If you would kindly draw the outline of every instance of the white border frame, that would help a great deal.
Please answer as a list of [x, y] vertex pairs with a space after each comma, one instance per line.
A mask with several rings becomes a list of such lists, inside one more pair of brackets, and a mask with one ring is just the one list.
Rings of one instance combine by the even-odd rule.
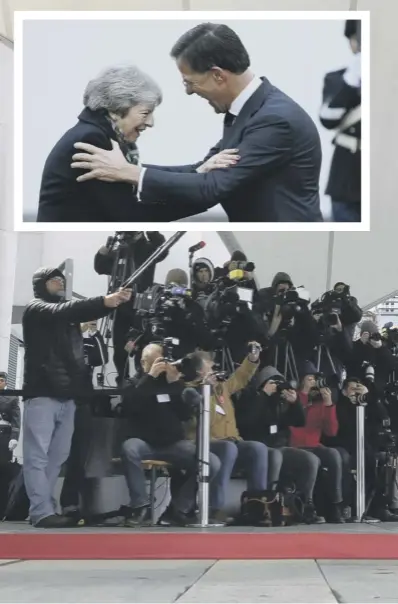
[[[181, 230], [192, 231], [238, 231], [308, 231], [366, 232], [370, 230], [370, 11], [134, 11], [15, 11], [14, 16], [14, 154], [14, 229], [25, 232], [74, 231], [97, 231], [108, 232], [123, 229], [132, 230], [138, 227], [144, 230], [166, 230], [176, 226]], [[210, 20], [345, 20], [354, 18], [362, 21], [362, 123], [362, 223], [226, 223], [177, 222], [163, 223], [77, 223], [37, 223], [23, 222], [23, 181], [21, 177], [23, 173], [23, 22], [29, 20]]]

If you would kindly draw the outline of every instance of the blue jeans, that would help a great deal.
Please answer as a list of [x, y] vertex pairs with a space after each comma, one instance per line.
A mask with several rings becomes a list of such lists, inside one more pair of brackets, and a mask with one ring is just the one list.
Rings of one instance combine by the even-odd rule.
[[215, 477], [210, 486], [210, 508], [214, 510], [220, 510], [224, 508], [229, 481], [236, 462], [238, 468], [243, 470], [247, 479], [247, 486], [248, 490], [266, 490], [268, 481], [268, 449], [266, 445], [262, 443], [253, 441], [243, 441], [213, 440], [210, 444], [211, 452], [215, 454], [219, 459], [221, 463], [221, 469]]
[[54, 496], [55, 487], [62, 467], [69, 455], [74, 427], [75, 403], [71, 400], [61, 402], [53, 398], [39, 397], [26, 400], [24, 405], [23, 422], [23, 472], [26, 491], [30, 501], [30, 518], [33, 525], [48, 516], [55, 514], [57, 509], [57, 502]]
[[361, 204], [359, 203], [345, 202], [332, 199], [332, 203], [333, 219], [334, 222], [361, 222]]
[[[197, 461], [196, 446], [194, 442], [187, 440], [182, 440], [166, 447], [154, 447], [139, 438], [130, 438], [123, 443], [121, 456], [124, 463], [125, 473], [130, 496], [130, 504], [133, 509], [148, 505], [149, 501], [147, 491], [145, 473], [141, 461], [147, 459], [159, 459], [170, 463], [177, 468], [187, 471], [187, 478], [173, 498], [173, 506], [181, 512], [186, 513], [190, 512], [195, 504], [197, 487], [196, 483], [197, 471]], [[210, 454], [209, 464], [210, 480], [220, 471], [220, 461], [214, 454]]]

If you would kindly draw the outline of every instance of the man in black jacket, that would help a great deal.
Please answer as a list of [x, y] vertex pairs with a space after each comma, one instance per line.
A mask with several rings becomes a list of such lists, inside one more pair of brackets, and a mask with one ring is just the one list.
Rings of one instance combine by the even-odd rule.
[[[200, 210], [221, 203], [231, 222], [322, 222], [319, 194], [319, 178], [322, 155], [319, 134], [313, 121], [303, 108], [264, 77], [258, 77], [250, 70], [250, 58], [238, 35], [225, 24], [203, 23], [186, 32], [175, 44], [171, 53], [182, 76], [186, 94], [196, 94], [209, 103], [217, 113], [224, 114], [224, 126], [222, 138], [213, 147], [203, 161], [193, 165], [140, 167], [127, 164], [120, 150], [106, 151], [80, 143], [76, 147], [87, 153], [76, 153], [72, 167], [91, 171], [80, 178], [81, 182], [95, 178], [129, 182], [138, 186], [138, 195], [144, 206], [160, 200], [173, 210], [176, 204]], [[222, 161], [210, 171], [201, 169], [213, 157], [226, 149], [239, 151], [238, 160], [226, 167]]]
[[[164, 244], [166, 238], [159, 232], [133, 232], [129, 231], [124, 233], [117, 249], [110, 249], [108, 245], [102, 246], [95, 255], [94, 262], [94, 270], [101, 275], [115, 276], [114, 288], [119, 287], [129, 277], [158, 249]], [[135, 312], [131, 304], [126, 304], [116, 311], [114, 317], [112, 335], [114, 350], [113, 360], [118, 373], [117, 383], [121, 384], [128, 373], [128, 353], [125, 348], [128, 338], [129, 329], [133, 326]], [[145, 270], [135, 283], [134, 291], [141, 293], [153, 285], [155, 272], [157, 263], [161, 262], [169, 255], [167, 250], [157, 260], [152, 266]], [[117, 260], [118, 265], [114, 267]]]
[[317, 515], [313, 503], [313, 492], [321, 461], [311, 452], [289, 446], [289, 426], [300, 427], [305, 426], [305, 414], [296, 392], [285, 380], [275, 367], [267, 366], [261, 370], [247, 389], [242, 394], [235, 404], [237, 423], [240, 433], [244, 439], [249, 440], [263, 442], [268, 446], [269, 456], [269, 486], [274, 489], [277, 482], [282, 486], [291, 486], [295, 485], [303, 500], [304, 506], [303, 518], [306, 523], [324, 523], [325, 519]]
[[[197, 460], [195, 443], [184, 438], [184, 422], [190, 419], [196, 411], [184, 398], [183, 392], [185, 387], [180, 375], [175, 367], [164, 360], [162, 347], [156, 344], [150, 344], [144, 349], [141, 361], [143, 374], [136, 384], [132, 386], [126, 394], [123, 406], [123, 413], [130, 418], [131, 425], [130, 438], [122, 444], [122, 458], [124, 462], [132, 509], [131, 517], [126, 520], [127, 526], [133, 527], [148, 523], [150, 519], [149, 505], [144, 471], [142, 467], [142, 459], [160, 459], [170, 463], [175, 467], [188, 473], [168, 512], [168, 519], [182, 526], [188, 522], [187, 516], [195, 506]], [[220, 461], [217, 456], [210, 453], [210, 478], [214, 478], [220, 468]]]
[[68, 518], [56, 515], [57, 504], [54, 498], [54, 490], [62, 465], [68, 458], [74, 426], [75, 399], [91, 395], [93, 387], [85, 360], [80, 323], [105, 316], [114, 309], [131, 298], [131, 290], [120, 291], [108, 296], [65, 302], [65, 277], [59, 269], [45, 268], [37, 270], [33, 276], [34, 299], [25, 308], [22, 321], [25, 350], [24, 385], [25, 396], [23, 442], [23, 465], [25, 485], [30, 502], [30, 519], [33, 525], [43, 528], [52, 528], [68, 526]]
[[360, 222], [361, 218], [361, 63], [360, 42], [357, 36], [361, 21], [347, 20], [344, 34], [348, 38], [353, 55], [350, 64], [347, 68], [331, 72], [325, 75], [323, 94], [323, 104], [320, 113], [320, 121], [325, 128], [336, 131], [333, 141], [335, 146], [326, 193], [332, 199], [333, 220], [337, 222]]

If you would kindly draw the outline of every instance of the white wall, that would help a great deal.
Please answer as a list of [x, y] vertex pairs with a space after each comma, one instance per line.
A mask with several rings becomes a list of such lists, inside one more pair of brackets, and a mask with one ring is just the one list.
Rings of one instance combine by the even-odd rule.
[[9, 351], [9, 338], [12, 309], [12, 301], [14, 285], [14, 268], [16, 252], [16, 236], [12, 231], [13, 161], [12, 127], [13, 111], [13, 52], [0, 40], [0, 370], [7, 370]]
[[[105, 66], [126, 61], [136, 63], [158, 81], [164, 92], [164, 103], [157, 109], [155, 129], [144, 134], [139, 143], [143, 161], [167, 164], [191, 162], [201, 159], [210, 147], [219, 140], [222, 121], [202, 98], [185, 96], [179, 73], [169, 53], [173, 44], [183, 32], [196, 25], [197, 21], [29, 21], [24, 24], [24, 199], [25, 213], [36, 213], [42, 169], [47, 155], [60, 136], [75, 123], [82, 106], [82, 95], [87, 82]], [[350, 54], [342, 21], [230, 21], [224, 21], [238, 32], [250, 54], [254, 71], [259, 75], [266, 75], [270, 80], [300, 103], [317, 123], [324, 75], [327, 71], [345, 66]], [[323, 194], [332, 152], [331, 133], [319, 126], [324, 156], [321, 184]], [[327, 198], [323, 208], [329, 208]]]

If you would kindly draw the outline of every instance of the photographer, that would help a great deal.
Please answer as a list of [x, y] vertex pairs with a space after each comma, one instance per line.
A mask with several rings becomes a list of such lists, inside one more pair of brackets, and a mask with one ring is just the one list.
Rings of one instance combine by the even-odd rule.
[[307, 524], [326, 522], [323, 517], [317, 516], [313, 502], [313, 493], [320, 464], [319, 458], [309, 451], [297, 448], [289, 447], [289, 427], [301, 427], [305, 425], [306, 419], [302, 405], [298, 398], [297, 393], [278, 371], [273, 367], [267, 366], [259, 372], [250, 385], [243, 391], [241, 396], [235, 405], [237, 423], [240, 434], [244, 439], [262, 442], [267, 445], [269, 454], [269, 469], [268, 482], [272, 489], [275, 482], [280, 486], [295, 484], [304, 504], [303, 519]]
[[109, 359], [108, 351], [102, 335], [99, 331], [97, 325], [97, 321], [90, 321], [81, 325], [81, 327], [83, 336], [85, 359], [86, 357], [86, 362], [92, 374], [95, 368], [104, 366], [108, 363]]
[[[101, 275], [108, 275], [112, 277], [111, 285], [114, 291], [140, 267], [165, 241], [165, 237], [159, 232], [132, 232], [117, 232], [115, 237], [108, 238], [107, 245], [101, 247], [96, 254], [94, 260], [94, 270]], [[117, 310], [114, 315], [112, 335], [114, 350], [114, 363], [118, 373], [117, 383], [121, 384], [124, 378], [128, 356], [125, 347], [129, 330], [133, 325], [135, 314], [131, 305], [128, 304]], [[167, 250], [138, 278], [134, 285], [134, 291], [140, 293], [152, 286], [157, 263], [161, 262], [169, 255]]]
[[[130, 438], [122, 444], [122, 455], [131, 502], [131, 516], [126, 519], [126, 526], [133, 527], [149, 524], [150, 518], [149, 500], [146, 489], [145, 473], [142, 467], [142, 459], [159, 459], [171, 463], [175, 468], [186, 471], [185, 480], [168, 509], [168, 521], [173, 524], [183, 526], [189, 523], [189, 514], [195, 506], [197, 465], [196, 448], [193, 442], [184, 438], [184, 422], [188, 421], [196, 412], [184, 395], [184, 383], [177, 367], [164, 359], [162, 346], [151, 344], [144, 348], [141, 360], [143, 376], [126, 391], [123, 403], [123, 415], [130, 419]], [[210, 475], [213, 480], [220, 468], [220, 460], [212, 453], [210, 459]]]
[[20, 432], [20, 410], [18, 398], [14, 396], [7, 396], [7, 392], [6, 388], [7, 382], [7, 373], [1, 371], [0, 374], [0, 520], [6, 507], [9, 483], [12, 478], [12, 473], [10, 470], [10, 461], [12, 460], [13, 452], [17, 446]]
[[384, 390], [389, 378], [390, 373], [397, 367], [397, 360], [384, 342], [376, 324], [371, 321], [364, 321], [360, 327], [360, 338], [353, 343], [353, 348], [351, 356], [347, 363], [347, 374], [357, 376], [363, 380], [367, 378], [374, 382], [376, 388], [380, 391]]
[[24, 382], [23, 387], [25, 394], [23, 444], [23, 467], [25, 486], [30, 502], [30, 518], [33, 525], [42, 528], [61, 528], [70, 524], [70, 520], [55, 513], [54, 491], [61, 467], [68, 457], [74, 428], [75, 400], [92, 396], [93, 388], [85, 358], [80, 323], [105, 316], [120, 304], [130, 301], [132, 290], [123, 290], [106, 296], [65, 302], [65, 277], [58, 268], [45, 268], [37, 270], [33, 276], [33, 289], [35, 298], [25, 308], [22, 321], [25, 350]]
[[320, 121], [325, 128], [336, 131], [333, 142], [335, 146], [326, 193], [331, 196], [333, 215], [333, 220], [337, 222], [360, 222], [361, 218], [361, 64], [360, 33], [361, 21], [347, 20], [344, 34], [348, 39], [353, 54], [350, 63], [347, 68], [328, 73], [325, 77], [323, 92], [323, 104], [320, 113]]
[[[350, 454], [352, 467], [356, 467], [357, 444], [356, 409], [358, 405], [363, 405], [365, 412], [365, 477], [367, 498], [376, 490], [370, 511], [372, 516], [385, 521], [398, 521], [397, 503], [392, 501], [386, 502], [378, 488], [376, 471], [377, 459], [382, 457], [384, 453], [380, 451], [380, 432], [383, 432], [383, 423], [386, 413], [383, 403], [379, 399], [374, 389], [369, 392], [368, 388], [357, 377], [348, 377], [344, 382], [336, 407], [339, 426], [338, 432], [335, 438], [331, 439], [333, 446], [343, 447]], [[396, 484], [390, 485], [392, 494], [396, 496]], [[391, 507], [391, 512], [388, 508], [389, 503]]]
[[267, 345], [263, 354], [262, 365], [275, 365], [280, 372], [284, 373], [286, 364], [285, 360], [288, 355], [288, 343], [293, 354], [296, 365], [310, 357], [314, 347], [318, 341], [317, 325], [308, 308], [309, 299], [299, 297], [307, 293], [295, 289], [289, 275], [280, 271], [275, 276], [270, 287], [259, 290], [255, 310], [269, 325]]
[[[221, 468], [211, 485], [210, 492], [210, 515], [212, 519], [222, 522], [226, 520], [224, 508], [229, 481], [235, 465], [244, 471], [248, 482], [248, 490], [266, 490], [268, 485], [268, 449], [264, 443], [243, 440], [237, 428], [234, 408], [231, 397], [245, 388], [254, 375], [258, 367], [261, 348], [256, 342], [249, 344], [251, 351], [242, 364], [229, 378], [224, 381], [222, 376], [217, 376], [214, 370], [214, 362], [212, 357], [209, 353], [199, 352], [195, 353], [195, 357], [201, 360], [202, 366], [198, 372], [199, 378], [190, 385], [195, 386], [204, 381], [211, 385], [211, 390], [210, 449], [219, 459], [221, 463]], [[196, 440], [196, 422], [191, 422], [187, 427], [187, 436], [192, 440]]]
[[341, 379], [345, 367], [349, 361], [352, 350], [353, 343], [347, 328], [343, 327], [340, 316], [338, 311], [333, 312], [334, 309], [325, 308], [319, 301], [312, 304], [312, 314], [318, 326], [319, 341], [313, 359], [319, 372], [331, 381], [335, 378]]
[[327, 468], [327, 486], [331, 507], [329, 522], [336, 523], [344, 523], [343, 514], [343, 497], [342, 488], [343, 466], [342, 457], [336, 449], [323, 446], [321, 442], [321, 436], [336, 436], [338, 429], [338, 424], [335, 406], [333, 402], [330, 389], [318, 384], [316, 369], [312, 363], [306, 362], [303, 366], [301, 372], [301, 382], [298, 395], [305, 412], [306, 420], [304, 427], [290, 427], [290, 446], [302, 448], [316, 455], [320, 460], [321, 466]]

